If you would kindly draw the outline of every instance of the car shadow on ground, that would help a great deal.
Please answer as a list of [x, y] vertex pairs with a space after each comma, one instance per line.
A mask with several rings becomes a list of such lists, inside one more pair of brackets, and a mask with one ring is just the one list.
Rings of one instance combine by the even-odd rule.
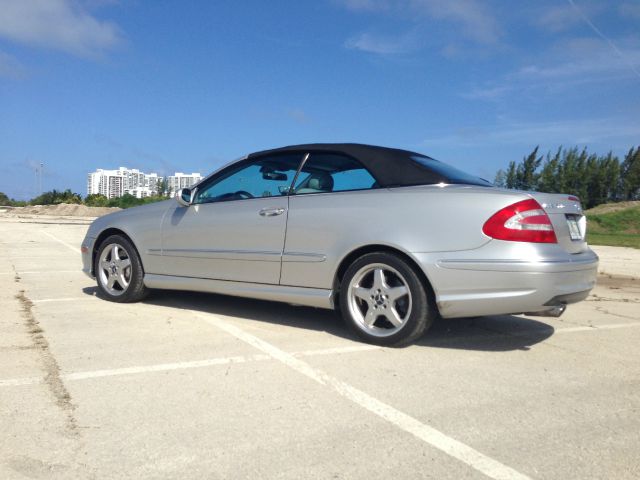
[[527, 317], [514, 315], [448, 319], [438, 319], [423, 337], [417, 340], [414, 344], [438, 348], [491, 351], [529, 350], [532, 346], [542, 342], [552, 336], [555, 330], [551, 325]]
[[[153, 292], [144, 300], [146, 304], [227, 316], [308, 330], [320, 331], [338, 337], [356, 341], [360, 341], [344, 324], [339, 313], [335, 311], [238, 297], [206, 293], [165, 290], [158, 290]], [[413, 343], [420, 346], [438, 348], [486, 351], [502, 351], [527, 350], [532, 346], [549, 338], [554, 332], [554, 328], [547, 324], [524, 316], [505, 315], [501, 316], [452, 319], [437, 319], [424, 336]], [[96, 286], [82, 289], [85, 294], [102, 298]]]

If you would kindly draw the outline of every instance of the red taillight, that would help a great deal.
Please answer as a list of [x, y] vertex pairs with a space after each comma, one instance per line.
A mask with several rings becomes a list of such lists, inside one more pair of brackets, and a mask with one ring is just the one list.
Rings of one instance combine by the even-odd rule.
[[486, 221], [483, 227], [483, 231], [486, 235], [495, 239], [511, 241], [542, 243], [557, 243], [557, 239], [551, 223], [550, 219], [539, 203], [533, 199], [529, 199], [515, 203], [504, 208], [499, 211]]

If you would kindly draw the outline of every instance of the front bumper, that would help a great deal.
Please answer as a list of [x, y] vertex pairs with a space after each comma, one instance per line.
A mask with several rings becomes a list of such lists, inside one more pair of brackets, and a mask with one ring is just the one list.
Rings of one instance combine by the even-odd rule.
[[93, 269], [93, 254], [95, 242], [96, 239], [92, 237], [86, 236], [83, 241], [81, 245], [81, 249], [82, 261], [83, 266], [82, 270], [88, 277], [93, 279], [95, 278], [92, 271]]
[[589, 249], [579, 254], [570, 254], [546, 245], [534, 254], [529, 252], [528, 259], [516, 258], [483, 258], [483, 248], [474, 251], [460, 252], [451, 252], [446, 258], [430, 253], [414, 255], [422, 266], [433, 287], [439, 312], [445, 318], [540, 312], [549, 310], [558, 305], [572, 303], [585, 299], [596, 283], [598, 260], [597, 255]]

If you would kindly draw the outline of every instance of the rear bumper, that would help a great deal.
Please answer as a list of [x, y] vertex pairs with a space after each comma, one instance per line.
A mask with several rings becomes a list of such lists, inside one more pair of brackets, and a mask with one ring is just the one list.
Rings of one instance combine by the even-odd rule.
[[456, 253], [458, 258], [434, 258], [434, 254], [414, 254], [424, 269], [433, 287], [439, 312], [445, 318], [538, 312], [549, 310], [558, 305], [578, 302], [586, 298], [596, 283], [598, 256], [590, 250], [577, 254], [567, 254], [546, 246], [538, 255], [528, 255], [536, 260], [525, 260], [516, 258], [498, 259], [479, 258], [480, 250]]

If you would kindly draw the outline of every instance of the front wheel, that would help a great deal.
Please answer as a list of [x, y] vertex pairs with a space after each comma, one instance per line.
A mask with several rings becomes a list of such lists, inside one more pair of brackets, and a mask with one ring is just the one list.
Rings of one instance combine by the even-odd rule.
[[112, 235], [104, 240], [101, 244], [96, 255], [94, 270], [100, 292], [109, 300], [122, 303], [139, 301], [147, 295], [148, 291], [143, 282], [144, 273], [140, 259], [132, 243], [125, 237], [121, 235]]
[[340, 293], [340, 307], [344, 320], [359, 337], [370, 343], [388, 346], [406, 344], [420, 337], [433, 322], [436, 312], [430, 305], [428, 296], [419, 276], [402, 258], [394, 254], [381, 252], [364, 255], [354, 262], [345, 272]]

